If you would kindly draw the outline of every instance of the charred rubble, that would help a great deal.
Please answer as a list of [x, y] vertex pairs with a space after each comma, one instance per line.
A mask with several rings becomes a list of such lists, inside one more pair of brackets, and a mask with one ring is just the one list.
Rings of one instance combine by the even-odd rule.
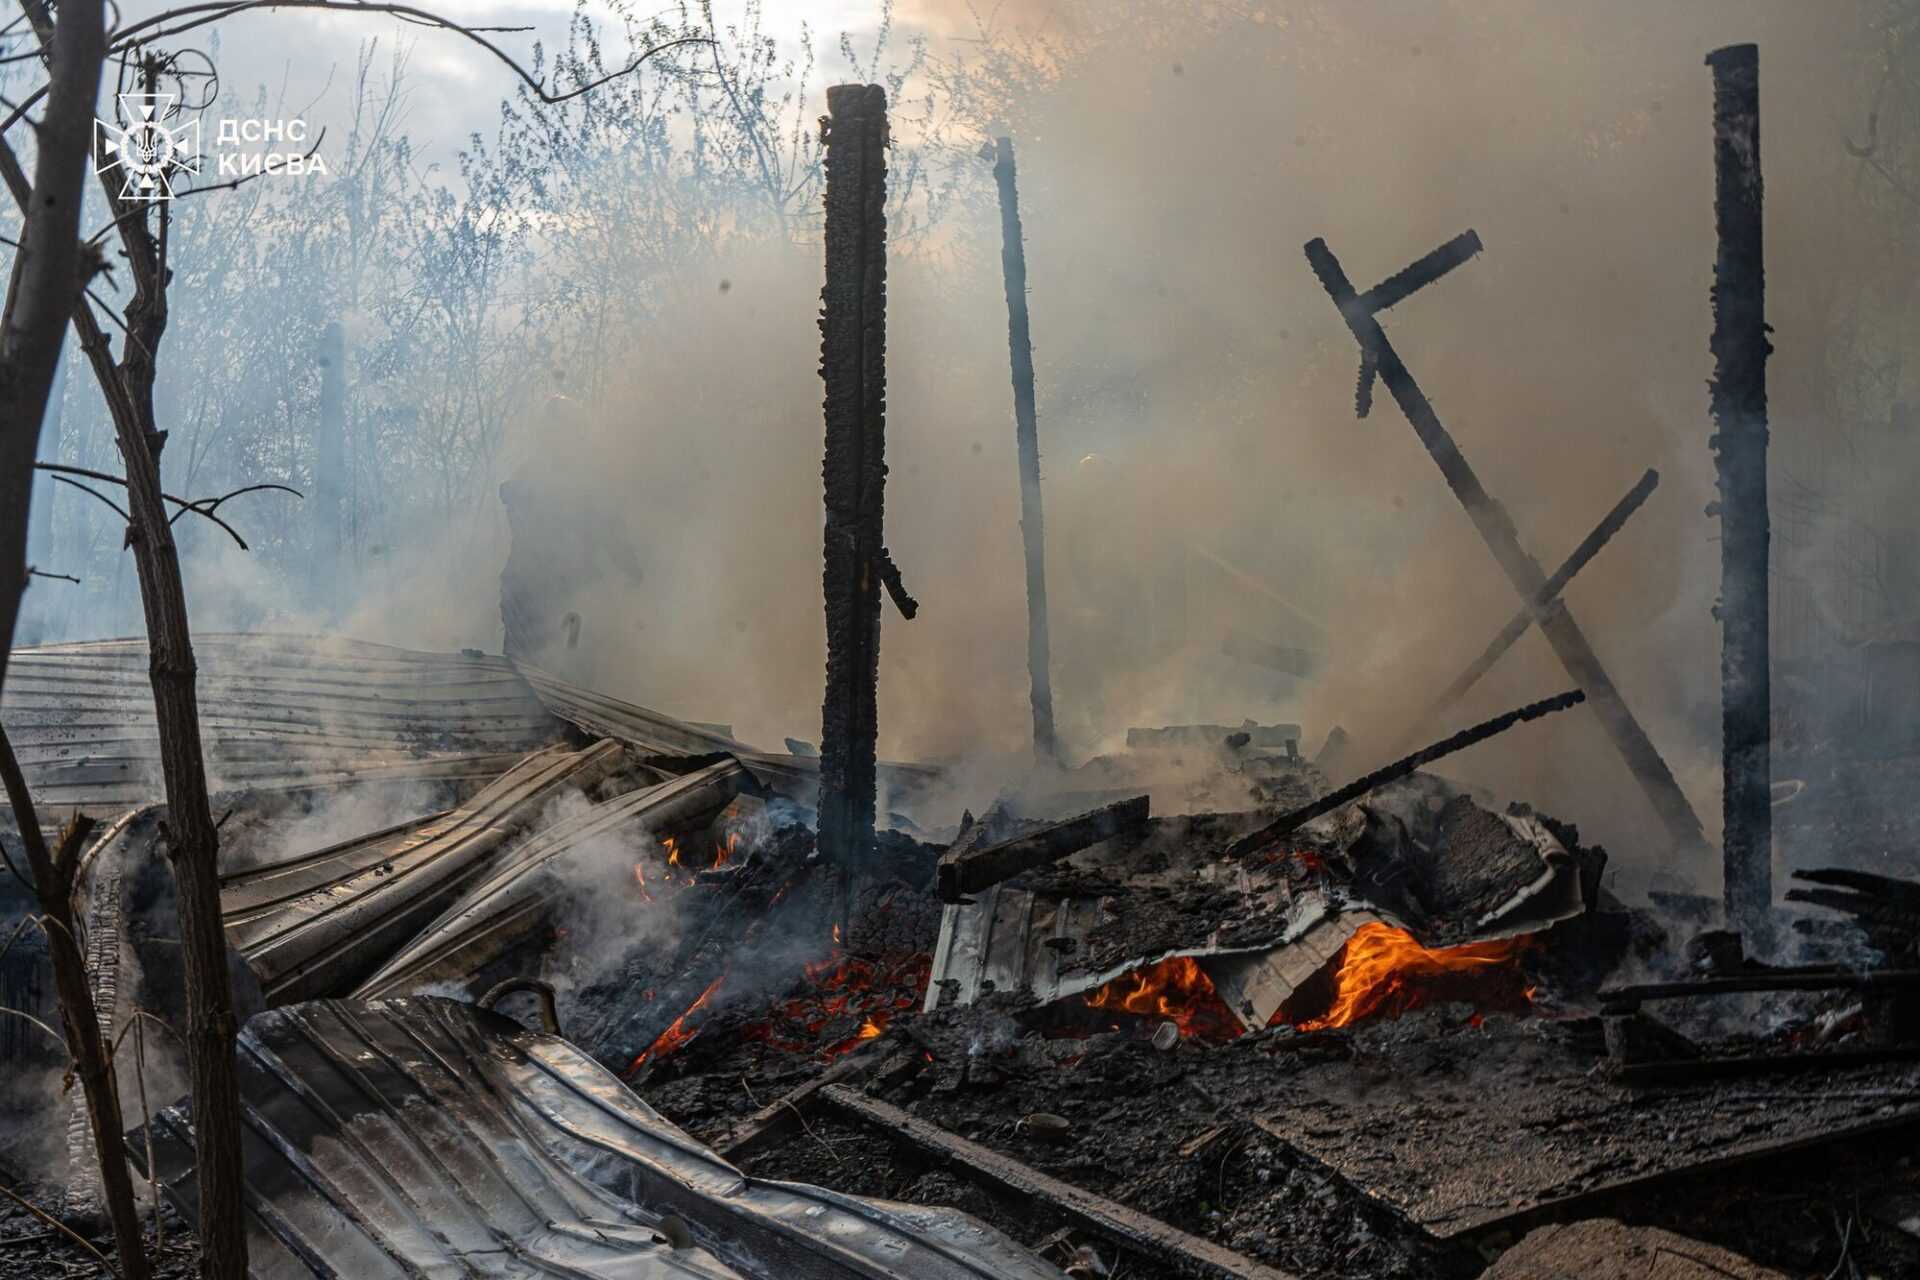
[[[1473, 1276], [1506, 1246], [1577, 1251], [1605, 1218], [1713, 1237], [1672, 1189], [1764, 1184], [1783, 1159], [1833, 1161], [1833, 1181], [1920, 1119], [1914, 1019], [1920, 883], [1813, 867], [1800, 878], [1811, 964], [1762, 964], [1730, 930], [1691, 925], [1687, 902], [1631, 908], [1608, 891], [1608, 855], [1567, 824], [1415, 769], [1302, 823], [1283, 822], [1336, 790], [1287, 736], [1268, 748], [1225, 726], [1136, 735], [1141, 747], [991, 798], [956, 827], [882, 830], [869, 857], [847, 868], [815, 849], [808, 757], [774, 756], [545, 676], [517, 681], [496, 658], [385, 652], [426, 685], [451, 675], [518, 690], [516, 758], [493, 778], [459, 777], [455, 761], [508, 742], [454, 725], [429, 743], [398, 729], [389, 748], [416, 780], [278, 787], [255, 772], [225, 795], [223, 909], [247, 1022], [241, 1041], [257, 1275], [380, 1275], [504, 1250], [533, 1268], [699, 1275], [906, 1275], [935, 1251], [966, 1275]], [[118, 957], [102, 1008], [177, 1018], [179, 984], [156, 811], [138, 807], [93, 842], [85, 876], [95, 948]], [[189, 1114], [164, 1087], [175, 1046], [146, 1035], [150, 1117], [132, 1135], [136, 1163], [188, 1221], [194, 1204]], [[209, 671], [208, 723], [215, 738], [245, 723], [262, 693], [320, 715], [327, 642], [314, 642], [300, 664]], [[48, 787], [97, 730], [31, 727], [36, 674], [119, 661], [118, 650], [21, 650], [8, 719]], [[1161, 812], [1152, 790], [1080, 810], [1115, 778], [1190, 777], [1198, 760], [1241, 808]], [[0, 958], [9, 1005], [57, 1018], [30, 935]], [[388, 794], [369, 831], [325, 840], [343, 797]], [[49, 1043], [10, 1033], [4, 1047], [16, 1071], [58, 1066]], [[931, 785], [931, 770], [882, 766], [896, 810]], [[287, 657], [288, 642], [234, 637], [208, 651]], [[1905, 1266], [1920, 1244], [1886, 1226], [1872, 1248]], [[74, 1177], [69, 1210], [85, 1222], [84, 1178]], [[70, 1167], [88, 1166], [82, 1126]]]

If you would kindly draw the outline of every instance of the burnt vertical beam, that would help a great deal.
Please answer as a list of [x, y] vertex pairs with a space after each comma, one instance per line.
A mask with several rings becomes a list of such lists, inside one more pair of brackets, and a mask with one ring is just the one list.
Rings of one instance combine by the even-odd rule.
[[340, 606], [339, 576], [343, 565], [344, 537], [343, 508], [344, 497], [346, 392], [345, 341], [340, 323], [330, 322], [324, 327], [319, 348], [320, 386], [319, 420], [316, 432], [314, 483], [317, 523], [313, 533], [311, 571], [316, 585], [315, 597], [324, 602], [330, 616]]
[[1010, 137], [999, 137], [993, 144], [1003, 240], [1002, 259], [1007, 309], [1021, 501], [1021, 527], [1024, 546], [1028, 610], [1028, 652], [1034, 744], [1037, 757], [1048, 762], [1057, 758], [1050, 678], [1050, 655], [1036, 402], [1022, 226], [1019, 211], [1013, 143]]
[[872, 847], [876, 802], [877, 685], [883, 544], [886, 237], [885, 215], [885, 149], [888, 130], [885, 91], [877, 84], [829, 87], [825, 122], [825, 273], [821, 317], [825, 434], [823, 587], [827, 641], [817, 834], [822, 855], [846, 867], [862, 859]]
[[[1598, 719], [1667, 832], [1673, 850], [1692, 858], [1710, 852], [1701, 825], [1670, 769], [1626, 703], [1564, 601], [1548, 603], [1548, 575], [1521, 544], [1518, 531], [1505, 507], [1491, 496], [1388, 339], [1367, 300], [1354, 289], [1343, 268], [1323, 239], [1315, 238], [1304, 247], [1309, 264], [1350, 329], [1362, 351], [1361, 408], [1369, 397], [1373, 378], [1383, 381], [1568, 674], [1586, 695]], [[1478, 237], [1470, 231], [1428, 257], [1408, 270], [1429, 277], [1459, 264], [1479, 249]], [[1396, 285], [1392, 297], [1404, 297], [1412, 289]]]
[[1714, 93], [1715, 212], [1718, 248], [1712, 292], [1714, 376], [1710, 382], [1718, 495], [1714, 508], [1721, 522], [1722, 585], [1716, 614], [1722, 628], [1723, 854], [1725, 906], [1730, 924], [1763, 931], [1772, 903], [1771, 863], [1768, 441], [1765, 363], [1771, 351], [1764, 314], [1763, 205], [1760, 153], [1757, 46], [1743, 43], [1709, 53]]

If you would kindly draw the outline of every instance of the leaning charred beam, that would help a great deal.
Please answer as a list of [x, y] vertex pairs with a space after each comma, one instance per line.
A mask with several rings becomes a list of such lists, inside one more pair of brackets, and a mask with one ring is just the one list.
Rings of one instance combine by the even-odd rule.
[[[1305, 245], [1307, 260], [1362, 349], [1364, 366], [1370, 363], [1386, 385], [1521, 599], [1531, 605], [1548, 584], [1545, 572], [1520, 543], [1519, 534], [1505, 508], [1490, 495], [1391, 344], [1365, 297], [1357, 294], [1339, 262], [1322, 238]], [[1676, 851], [1706, 852], [1707, 844], [1698, 818], [1667, 765], [1619, 693], [1570, 611], [1563, 606], [1533, 613], [1535, 621], [1569, 675], [1592, 697], [1596, 715], [1659, 817]], [[1478, 237], [1468, 233], [1450, 243], [1459, 249], [1444, 255], [1440, 265], [1453, 266], [1479, 249]], [[1395, 300], [1406, 295], [1396, 288]]]
[[1610, 511], [1547, 581], [1541, 592], [1521, 608], [1475, 660], [1435, 699], [1420, 722], [1421, 727], [1433, 722], [1464, 696], [1499, 660], [1522, 637], [1538, 615], [1558, 607], [1560, 596], [1570, 582], [1625, 524], [1657, 487], [1659, 475], [1650, 468], [1641, 479]]
[[1717, 253], [1713, 302], [1711, 409], [1717, 428], [1709, 443], [1716, 455], [1718, 500], [1713, 506], [1721, 521], [1722, 588], [1716, 614], [1722, 626], [1723, 850], [1725, 908], [1730, 921], [1749, 929], [1761, 929], [1772, 902], [1771, 872], [1768, 438], [1765, 363], [1771, 350], [1765, 324], [1757, 48], [1747, 44], [1722, 48], [1706, 57], [1713, 74]]
[[885, 92], [879, 85], [839, 85], [827, 90], [828, 117], [823, 123], [825, 150], [825, 280], [821, 318], [825, 429], [823, 586], [827, 639], [818, 812], [819, 848], [825, 857], [846, 866], [863, 859], [872, 847], [876, 801], [877, 689], [883, 542], [885, 362], [885, 149], [888, 129]]
[[937, 879], [941, 901], [951, 903], [963, 902], [966, 895], [1052, 863], [1119, 834], [1144, 828], [1149, 818], [1149, 797], [1143, 794], [1046, 827], [1040, 830], [981, 848], [966, 850], [939, 863]]
[[1125, 1206], [1046, 1175], [1011, 1158], [953, 1134], [928, 1121], [842, 1085], [831, 1085], [818, 1092], [820, 1103], [839, 1118], [859, 1124], [941, 1166], [950, 1168], [983, 1187], [1154, 1261], [1170, 1274], [1202, 1280], [1295, 1280], [1289, 1273], [1264, 1265], [1214, 1243], [1186, 1233]]
[[1527, 705], [1467, 729], [1413, 753], [1307, 805], [1294, 810], [1235, 842], [1226, 850], [1229, 857], [1242, 857], [1273, 843], [1313, 819], [1340, 808], [1387, 783], [1406, 776], [1432, 762], [1497, 735], [1514, 726], [1563, 710], [1586, 700], [1583, 691], [1575, 689]]
[[1050, 662], [1036, 402], [1022, 226], [1019, 213], [1014, 152], [1011, 137], [1000, 137], [993, 144], [1002, 228], [1002, 262], [1008, 321], [1021, 501], [1021, 522], [1025, 559], [1028, 613], [1028, 647], [1034, 743], [1037, 757], [1049, 761], [1057, 756], [1050, 681]]

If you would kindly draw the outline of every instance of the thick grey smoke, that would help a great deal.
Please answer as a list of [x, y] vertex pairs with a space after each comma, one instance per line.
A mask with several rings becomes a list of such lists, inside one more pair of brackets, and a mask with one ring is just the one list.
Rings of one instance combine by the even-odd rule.
[[[1356, 349], [1300, 255], [1303, 241], [1324, 235], [1362, 288], [1471, 226], [1487, 252], [1386, 317], [1397, 346], [1535, 556], [1551, 569], [1649, 466], [1663, 476], [1656, 495], [1576, 582], [1567, 599], [1710, 829], [1718, 828], [1716, 569], [1706, 387], [1712, 247], [1708, 49], [1746, 39], [1761, 44], [1774, 423], [1782, 469], [1820, 459], [1836, 397], [1829, 324], [1849, 285], [1882, 276], [1881, 217], [1846, 194], [1861, 172], [1840, 144], [1866, 107], [1883, 6], [1773, 3], [1571, 6], [1516, 0], [1349, 4], [1059, 0], [1001, 15], [982, 44], [969, 5], [913, 0], [896, 15], [900, 30], [929, 33], [931, 57], [900, 94], [896, 171], [937, 152], [942, 219], [896, 246], [889, 275], [888, 539], [923, 613], [883, 621], [881, 747], [885, 756], [971, 762], [1017, 759], [1027, 734], [1023, 582], [996, 215], [985, 165], [966, 166], [990, 122], [1012, 128], [1019, 148], [1038, 373], [1059, 723], [1078, 756], [1110, 749], [1136, 723], [1298, 719], [1311, 746], [1338, 722], [1357, 740], [1359, 769], [1404, 747], [1415, 715], [1513, 612], [1515, 596], [1385, 391], [1365, 422], [1352, 416]], [[316, 618], [300, 591], [202, 540], [193, 583], [201, 625], [336, 625], [369, 639], [434, 648], [498, 647], [497, 576], [508, 546], [496, 485], [524, 466], [569, 478], [593, 537], [631, 549], [643, 574], [588, 570], [571, 589], [580, 641], [552, 659], [599, 688], [769, 744], [817, 737], [821, 683], [818, 302], [820, 256], [809, 227], [719, 235], [633, 270], [633, 305], [590, 351], [566, 349], [512, 387], [497, 455], [445, 511], [426, 507], [362, 565], [340, 618]], [[1475, 749], [1447, 769], [1573, 821], [1643, 872], [1659, 859], [1657, 827], [1589, 713], [1580, 709]], [[1540, 638], [1528, 635], [1438, 733], [1570, 685]], [[1299, 682], [1221, 652], [1231, 635], [1320, 651], [1318, 676]], [[856, 73], [827, 54], [810, 87]], [[604, 181], [625, 192], [645, 176], [609, 168]], [[912, 125], [929, 94], [939, 126]], [[585, 220], [568, 232], [623, 235]]]

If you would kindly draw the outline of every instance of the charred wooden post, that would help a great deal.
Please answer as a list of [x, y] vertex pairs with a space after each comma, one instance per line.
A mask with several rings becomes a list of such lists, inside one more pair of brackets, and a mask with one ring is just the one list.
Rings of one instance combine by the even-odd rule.
[[1771, 350], [1765, 322], [1757, 46], [1746, 44], [1724, 47], [1707, 56], [1714, 87], [1715, 208], [1718, 243], [1713, 301], [1711, 409], [1717, 430], [1710, 440], [1716, 458], [1718, 499], [1710, 509], [1721, 521], [1722, 587], [1716, 615], [1722, 626], [1723, 852], [1725, 907], [1730, 924], [1762, 930], [1772, 902], [1771, 868], [1768, 439], [1765, 363]]
[[321, 375], [320, 399], [315, 456], [314, 486], [318, 505], [311, 566], [319, 598], [325, 601], [330, 614], [337, 609], [340, 599], [339, 579], [345, 546], [343, 510], [345, 487], [346, 350], [343, 330], [338, 322], [329, 322], [323, 331], [318, 357]]
[[1026, 288], [1026, 266], [1017, 191], [1015, 158], [1011, 137], [1000, 137], [994, 141], [995, 173], [1001, 214], [1003, 275], [1008, 312], [1009, 338], [1021, 499], [1021, 526], [1024, 546], [1028, 611], [1028, 653], [1035, 752], [1043, 761], [1057, 758], [1050, 680], [1050, 660], [1035, 383]]
[[1524, 548], [1509, 513], [1489, 493], [1386, 336], [1376, 313], [1470, 259], [1482, 247], [1477, 234], [1469, 230], [1365, 294], [1357, 293], [1326, 241], [1316, 238], [1305, 245], [1307, 260], [1360, 346], [1362, 352], [1357, 410], [1365, 415], [1375, 377], [1383, 381], [1440, 471], [1569, 675], [1590, 698], [1600, 722], [1664, 826], [1675, 850], [1704, 853], [1708, 847], [1698, 818], [1667, 765], [1624, 700], [1569, 610], [1562, 606], [1541, 609], [1535, 606], [1549, 582], [1544, 570]]
[[828, 116], [823, 122], [825, 154], [825, 274], [821, 318], [825, 429], [824, 482], [825, 510], [823, 583], [827, 637], [827, 670], [823, 709], [818, 817], [819, 846], [824, 856], [844, 866], [861, 860], [872, 847], [876, 802], [877, 685], [883, 544], [886, 241], [885, 196], [886, 96], [880, 85], [839, 85], [827, 90]]

